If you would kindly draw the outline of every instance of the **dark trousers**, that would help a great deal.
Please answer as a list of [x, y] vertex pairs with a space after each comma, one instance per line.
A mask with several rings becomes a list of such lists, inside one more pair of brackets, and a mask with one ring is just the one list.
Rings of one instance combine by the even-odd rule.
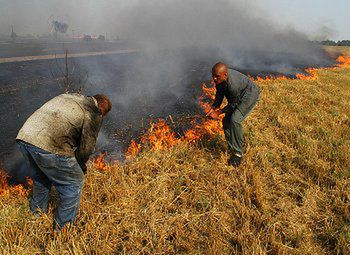
[[227, 113], [223, 119], [222, 121], [225, 137], [230, 151], [232, 155], [244, 156], [243, 155], [243, 146], [244, 138], [243, 129], [241, 123], [249, 114], [252, 110], [253, 109], [255, 105], [255, 103], [245, 115], [243, 115], [237, 108], [232, 112], [234, 113]]
[[84, 181], [84, 175], [75, 157], [69, 157], [50, 153], [35, 146], [18, 140], [17, 142], [23, 155], [34, 173], [32, 177], [33, 181], [33, 194], [30, 203], [30, 208], [33, 213], [41, 212], [46, 213], [49, 199], [49, 195], [52, 185], [54, 186], [59, 194], [60, 199], [57, 211], [55, 217], [54, 227], [58, 226], [60, 229], [67, 223], [73, 223], [73, 222], [77, 215], [80, 203], [81, 194]]

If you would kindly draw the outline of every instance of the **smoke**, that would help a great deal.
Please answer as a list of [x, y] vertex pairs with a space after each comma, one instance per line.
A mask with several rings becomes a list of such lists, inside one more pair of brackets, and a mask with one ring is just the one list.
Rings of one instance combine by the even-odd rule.
[[194, 93], [201, 81], [210, 79], [210, 70], [213, 64], [219, 61], [224, 61], [229, 65], [250, 75], [263, 74], [280, 74], [293, 76], [298, 72], [302, 72], [305, 67], [329, 66], [332, 62], [320, 47], [310, 42], [307, 36], [292, 28], [282, 29], [272, 21], [263, 17], [265, 13], [259, 13], [258, 9], [247, 2], [223, 0], [214, 1], [202, 0], [187, 0], [169, 1], [152, 0], [150, 1], [136, 1], [128, 5], [123, 6], [115, 15], [107, 18], [113, 21], [109, 27], [127, 43], [129, 48], [136, 48], [141, 50], [138, 54], [123, 56], [106, 56], [103, 60], [99, 59], [92, 60], [80, 59], [79, 63], [89, 74], [90, 87], [88, 92], [92, 94], [102, 92], [110, 96], [114, 107], [107, 119], [107, 125], [105, 137], [123, 127], [129, 138], [135, 136], [143, 128], [150, 118], [165, 117], [169, 115], [176, 116], [187, 114], [193, 114], [197, 109]]
[[[120, 65], [120, 58], [109, 57], [107, 62], [112, 64], [85, 66], [89, 71], [90, 81], [96, 84], [102, 84], [97, 87], [112, 96], [112, 100], [118, 109], [122, 109], [119, 116], [124, 112], [128, 113], [127, 120], [135, 117], [136, 121], [143, 117], [152, 114], [160, 116], [183, 110], [185, 105], [194, 100], [191, 85], [210, 79], [210, 69], [215, 62], [222, 61], [233, 67], [251, 75], [262, 74], [280, 74], [293, 76], [298, 72], [302, 72], [305, 67], [329, 66], [332, 62], [319, 46], [309, 41], [308, 37], [292, 28], [282, 29], [271, 20], [264, 18], [265, 13], [259, 13], [258, 9], [244, 1], [238, 1], [220, 0], [216, 1], [202, 0], [187, 0], [169, 1], [152, 0], [150, 1], [136, 1], [121, 8], [114, 18], [115, 33], [128, 42], [129, 47], [141, 49], [140, 53], [127, 62], [127, 66], [117, 79], [113, 75], [109, 77], [107, 69], [112, 65]], [[112, 87], [104, 85], [114, 83]]]
[[[158, 51], [162, 49], [187, 48], [191, 47], [197, 50], [202, 49], [200, 59], [206, 58], [211, 61], [222, 60], [240, 69], [246, 69], [269, 70], [289, 74], [295, 73], [298, 68], [309, 66], [319, 66], [331, 64], [329, 60], [318, 46], [310, 43], [307, 36], [291, 28], [282, 30], [276, 23], [263, 17], [255, 7], [245, 2], [224, 0], [212, 1], [188, 0], [190, 1], [179, 0], [181, 1], [154, 1], [140, 2], [123, 10], [122, 14], [117, 18], [121, 35], [133, 42], [137, 42], [140, 47]], [[193, 57], [193, 54], [188, 57]]]
[[317, 29], [314, 36], [313, 35], [313, 40], [320, 41], [328, 40], [333, 37], [337, 36], [337, 31], [329, 26], [325, 25], [323, 25], [318, 28]]
[[[103, 1], [69, 1], [53, 0], [44, 2], [31, 0], [32, 3], [17, 1], [4, 3], [3, 7], [8, 6], [16, 16], [23, 18], [3, 20], [4, 15], [0, 15], [0, 29], [13, 23], [18, 31], [23, 33], [21, 27], [39, 33], [47, 32], [46, 15], [64, 16], [69, 24], [69, 28], [84, 34], [95, 33], [101, 34], [107, 31], [112, 35], [118, 35], [129, 48], [138, 48], [140, 53], [98, 57], [80, 58], [75, 60], [82, 70], [86, 70], [88, 74], [87, 94], [103, 93], [111, 97], [113, 105], [112, 111], [107, 117], [100, 143], [122, 150], [123, 146], [115, 143], [126, 144], [147, 126], [148, 120], [160, 117], [190, 115], [198, 111], [194, 92], [199, 89], [199, 82], [210, 79], [211, 66], [221, 60], [233, 67], [251, 75], [262, 74], [275, 74], [294, 75], [307, 67], [317, 67], [331, 65], [332, 61], [319, 46], [310, 42], [308, 36], [292, 28], [282, 29], [276, 22], [269, 19], [267, 14], [254, 7], [251, 2], [223, 0], [212, 1], [206, 0], [161, 0], [117, 2], [109, 0]], [[41, 24], [34, 28], [29, 29], [27, 24]], [[123, 129], [122, 134], [115, 134]], [[26, 98], [20, 101], [26, 102]]]
[[263, 70], [291, 74], [300, 71], [300, 67], [327, 65], [331, 64], [320, 48], [310, 43], [307, 36], [291, 28], [287, 29], [280, 27], [278, 20], [268, 20], [269, 14], [264, 12], [254, 5], [254, 1], [228, 0], [211, 1], [207, 0], [186, 0], [114, 1], [110, 0], [98, 1], [83, 1], [51, 0], [43, 2], [38, 0], [22, 1], [3, 1], [0, 13], [0, 31], [8, 31], [11, 24], [15, 25], [16, 32], [20, 34], [31, 33], [47, 33], [50, 29], [46, 21], [48, 16], [63, 17], [70, 25], [68, 33], [83, 34], [105, 34], [105, 32], [112, 36], [117, 36], [143, 49], [152, 50], [188, 48], [193, 47], [197, 52], [200, 48], [205, 55], [195, 56], [193, 51], [190, 57], [205, 57], [213, 62], [217, 59], [225, 61], [239, 69], [254, 70]]

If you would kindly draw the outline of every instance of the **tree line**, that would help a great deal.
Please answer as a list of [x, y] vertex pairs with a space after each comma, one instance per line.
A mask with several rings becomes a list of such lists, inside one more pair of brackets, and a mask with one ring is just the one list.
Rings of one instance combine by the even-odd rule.
[[350, 40], [346, 40], [338, 41], [337, 42], [332, 40], [327, 40], [319, 42], [323, 45], [334, 46], [350, 46]]

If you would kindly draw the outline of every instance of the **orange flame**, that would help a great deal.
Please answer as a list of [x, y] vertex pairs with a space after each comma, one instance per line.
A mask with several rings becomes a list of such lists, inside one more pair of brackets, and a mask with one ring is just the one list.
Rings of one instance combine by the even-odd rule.
[[7, 180], [8, 176], [8, 175], [5, 171], [1, 170], [0, 171], [0, 197], [7, 197], [13, 195], [23, 197], [27, 196], [30, 192], [30, 188], [31, 188], [33, 184], [31, 179], [27, 178], [28, 188], [26, 188], [22, 185], [21, 184], [15, 185], [10, 185]]
[[93, 159], [93, 168], [102, 171], [108, 171], [112, 169], [111, 164], [107, 163], [106, 162], [105, 158], [107, 154], [107, 152], [103, 152], [105, 153], [101, 153], [97, 158]]
[[220, 119], [211, 119], [205, 120], [201, 123], [199, 124], [197, 123], [193, 128], [186, 131], [185, 135], [182, 139], [183, 141], [191, 143], [201, 139], [205, 136], [208, 135], [209, 138], [215, 135], [221, 131], [222, 130], [221, 123]]
[[287, 80], [291, 79], [285, 76], [274, 76], [270, 75], [270, 76], [263, 77], [259, 77], [259, 76], [254, 79], [255, 81], [262, 82], [268, 81], [281, 80]]
[[[336, 64], [332, 67], [328, 68], [308, 68], [305, 70], [306, 74], [300, 73], [296, 73], [296, 78], [300, 80], [316, 80], [318, 77], [317, 71], [320, 70], [324, 69], [343, 68], [349, 68], [350, 66], [350, 56], [346, 55], [346, 53], [341, 54], [336, 60]], [[268, 76], [266, 77], [258, 77], [253, 80], [255, 80], [259, 82], [273, 81], [278, 80], [278, 81], [285, 80], [291, 80], [294, 78], [289, 78], [285, 76]]]
[[203, 92], [206, 97], [211, 99], [214, 100], [215, 98], [216, 88], [215, 90], [214, 82], [212, 81], [210, 82], [211, 86], [212, 87], [207, 87], [205, 83], [204, 84], [203, 82], [201, 87]]
[[[305, 71], [306, 74], [302, 73], [298, 73], [295, 75], [296, 77], [296, 79], [303, 80], [316, 80], [318, 76], [317, 74], [317, 70], [320, 70], [316, 68], [307, 68]], [[295, 78], [291, 78], [281, 75], [283, 76], [274, 76], [270, 75], [272, 76], [261, 77], [257, 76], [254, 80], [259, 82], [277, 81], [291, 80], [295, 79]]]
[[[205, 135], [212, 135], [216, 134], [221, 130], [221, 126], [220, 119], [216, 120], [212, 119], [204, 119], [203, 116], [194, 116], [192, 123], [192, 128], [186, 131], [183, 137], [176, 137], [175, 133], [171, 130], [169, 126], [164, 119], [159, 119], [157, 123], [151, 123], [151, 125], [147, 132], [141, 138], [139, 144], [133, 139], [126, 153], [126, 158], [130, 159], [136, 156], [140, 152], [142, 148], [146, 147], [152, 150], [158, 150], [172, 147], [177, 144], [181, 142], [186, 142], [191, 143], [200, 139]], [[212, 83], [208, 88], [204, 82], [202, 85], [203, 96], [199, 98], [199, 104], [206, 114], [211, 108], [211, 104], [202, 101], [206, 99], [212, 100], [215, 98], [215, 94], [216, 90]]]
[[167, 124], [165, 120], [161, 119], [156, 123], [151, 123], [151, 126], [146, 136], [142, 137], [141, 142], [146, 143], [146, 142], [150, 144], [151, 148], [149, 149], [155, 149], [155, 150], [164, 148], [168, 148], [171, 147], [177, 143], [177, 139], [175, 137], [175, 133], [171, 131], [170, 127]]
[[302, 80], [316, 80], [318, 78], [317, 71], [319, 69], [313, 68], [310, 68], [306, 69], [306, 71], [307, 75], [298, 73], [296, 75], [297, 79]]
[[141, 147], [147, 147], [151, 150], [157, 150], [171, 147], [177, 144], [180, 140], [176, 138], [175, 134], [168, 125], [165, 120], [160, 119], [155, 123], [151, 122], [150, 127], [146, 133], [142, 136], [138, 144], [134, 139], [131, 143], [126, 153], [126, 159], [130, 159], [137, 155], [141, 151]]
[[350, 66], [350, 56], [348, 56], [344, 53], [338, 57], [336, 61], [337, 61], [337, 65], [335, 66], [342, 68], [349, 68]]
[[141, 144], [138, 143], [134, 140], [132, 140], [126, 152], [126, 159], [130, 159], [139, 153], [141, 149]]

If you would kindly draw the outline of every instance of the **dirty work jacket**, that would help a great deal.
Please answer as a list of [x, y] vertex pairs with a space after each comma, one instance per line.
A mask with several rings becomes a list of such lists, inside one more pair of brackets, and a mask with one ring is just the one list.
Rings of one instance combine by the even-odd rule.
[[29, 143], [49, 152], [54, 154], [63, 155], [71, 157], [75, 156], [80, 165], [85, 164], [92, 153], [94, 149], [99, 131], [102, 123], [102, 115], [93, 98], [77, 94], [61, 94], [46, 103], [29, 117], [17, 135], [16, 139]]
[[250, 80], [247, 76], [235, 70], [229, 68], [227, 81], [220, 84], [216, 85], [216, 94], [214, 102], [212, 105], [213, 109], [219, 108], [225, 96], [229, 104], [225, 107], [226, 112], [228, 107], [231, 113], [237, 108], [241, 113], [244, 116], [249, 113], [252, 108], [259, 99], [260, 97], [260, 91], [256, 84]]

